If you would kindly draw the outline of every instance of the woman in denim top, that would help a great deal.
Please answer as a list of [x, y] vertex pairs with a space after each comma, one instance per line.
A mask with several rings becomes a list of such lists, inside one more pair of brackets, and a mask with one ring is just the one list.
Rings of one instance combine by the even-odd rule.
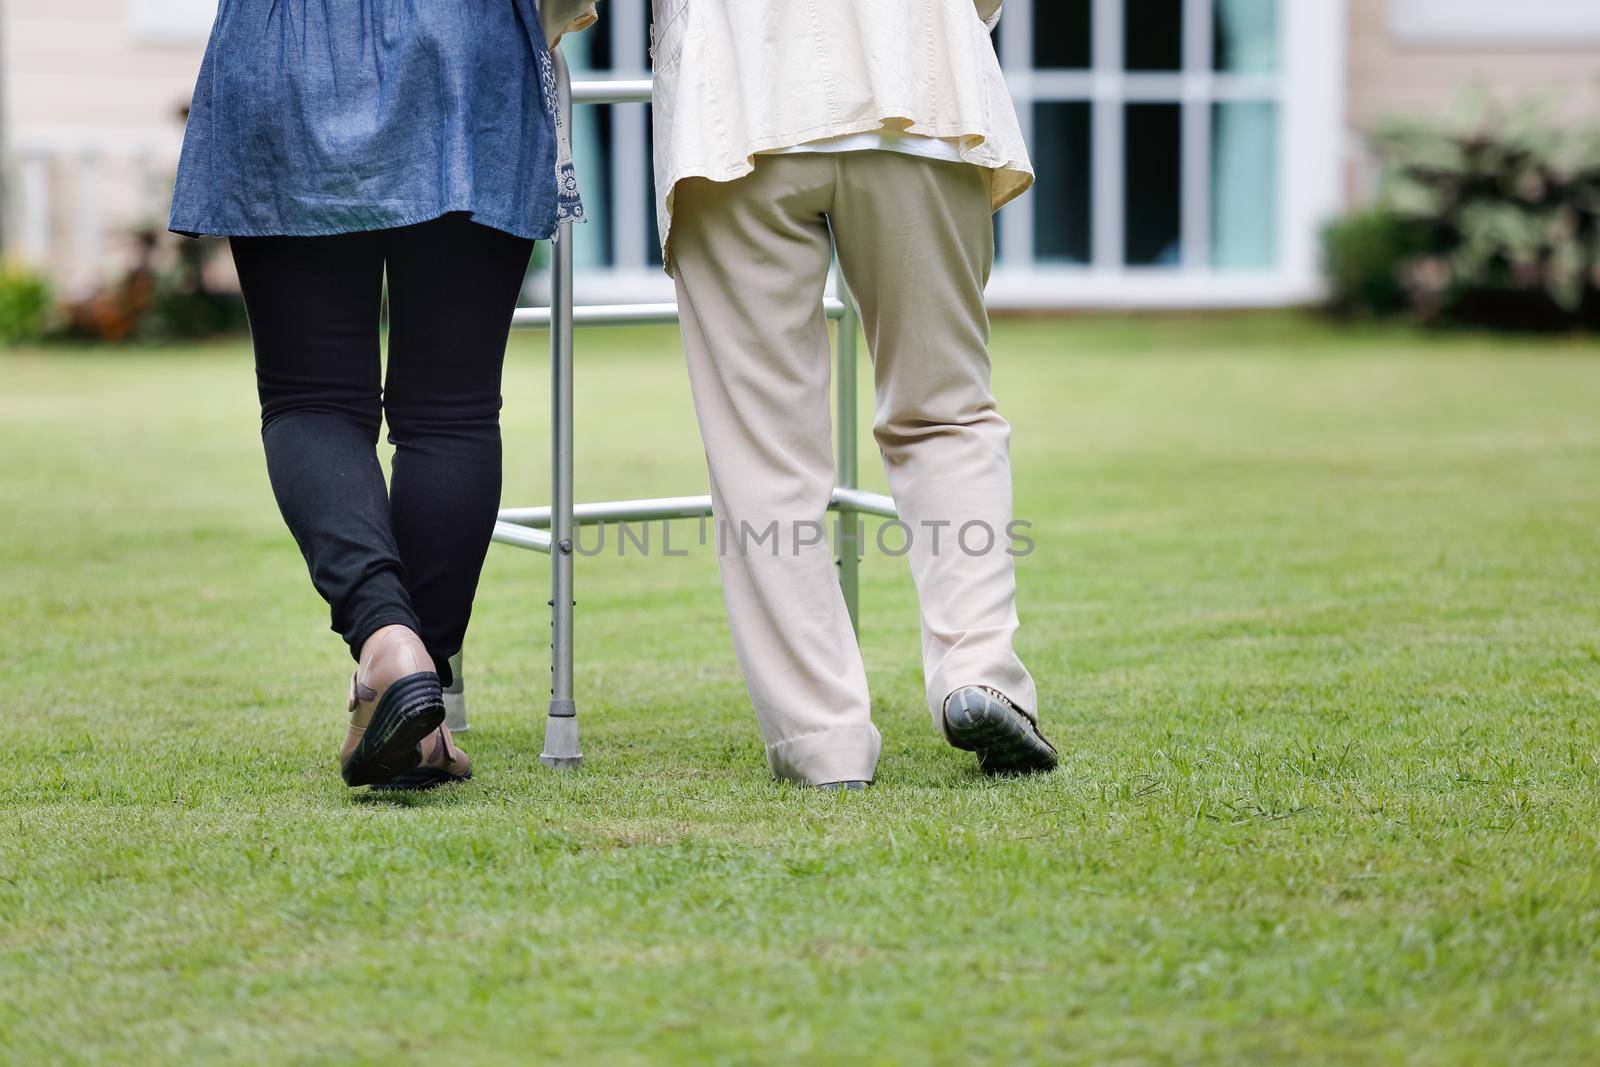
[[[497, 511], [500, 487], [500, 376], [507, 336], [534, 240], [550, 238], [559, 220], [582, 217], [574, 179], [558, 145], [556, 90], [547, 37], [535, 0], [361, 0], [222, 0], [192, 102], [169, 224], [179, 234], [228, 236], [251, 323], [268, 472], [280, 509], [358, 666], [351, 680], [341, 771], [349, 785], [415, 789], [470, 777], [470, 763], [445, 727], [441, 686], [450, 683], [449, 659], [460, 650]], [[391, 484], [386, 486], [376, 446], [384, 421], [393, 450]], [[388, 376], [380, 364], [380, 320], [388, 292]]]

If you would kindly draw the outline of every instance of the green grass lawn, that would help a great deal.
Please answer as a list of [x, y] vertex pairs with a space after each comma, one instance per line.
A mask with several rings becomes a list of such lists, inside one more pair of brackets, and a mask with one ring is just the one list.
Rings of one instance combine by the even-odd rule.
[[[1022, 640], [1063, 769], [1042, 781], [990, 781], [935, 735], [922, 702], [916, 614], [904, 560], [870, 557], [863, 566], [863, 641], [885, 747], [874, 791], [830, 796], [770, 783], [733, 658], [710, 555], [580, 559], [578, 693], [587, 764], [558, 775], [538, 766], [547, 673], [547, 559], [498, 545], [491, 554], [467, 649], [475, 781], [426, 796], [389, 801], [346, 791], [333, 763], [350, 665], [272, 503], [260, 455], [248, 349], [0, 355], [0, 674], [7, 760], [0, 781], [0, 1056], [17, 1063], [486, 1061], [591, 1063], [1594, 1062], [1600, 1033], [1600, 343], [1357, 331], [1273, 316], [1002, 322], [996, 332], [996, 390], [1013, 425], [1018, 508], [1038, 546], [1020, 565]], [[706, 478], [674, 335], [625, 331], [583, 336], [578, 364], [580, 500], [703, 492]], [[548, 393], [542, 335], [516, 340], [507, 379], [507, 504], [545, 502]]]

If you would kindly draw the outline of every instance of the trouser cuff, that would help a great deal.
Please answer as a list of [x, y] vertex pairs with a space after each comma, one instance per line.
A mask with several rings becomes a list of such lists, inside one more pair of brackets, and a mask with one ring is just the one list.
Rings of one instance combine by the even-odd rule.
[[870, 781], [874, 778], [881, 747], [881, 738], [875, 726], [866, 724], [798, 736], [767, 746], [769, 767], [778, 779], [811, 785], [842, 781]]
[[988, 687], [1002, 693], [1031, 721], [1038, 723], [1038, 701], [1035, 683], [1022, 664], [1013, 657], [1010, 663], [977, 665], [945, 664], [928, 681], [926, 695], [934, 723], [942, 735], [944, 727], [944, 702], [956, 689], [971, 685]]

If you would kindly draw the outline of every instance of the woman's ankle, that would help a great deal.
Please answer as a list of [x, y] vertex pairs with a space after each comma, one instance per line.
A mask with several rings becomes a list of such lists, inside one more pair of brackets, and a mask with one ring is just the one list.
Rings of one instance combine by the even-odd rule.
[[436, 667], [419, 636], [411, 627], [403, 624], [389, 624], [380, 627], [364, 640], [360, 649], [358, 675], [364, 683], [370, 686], [377, 686], [417, 672], [436, 672]]

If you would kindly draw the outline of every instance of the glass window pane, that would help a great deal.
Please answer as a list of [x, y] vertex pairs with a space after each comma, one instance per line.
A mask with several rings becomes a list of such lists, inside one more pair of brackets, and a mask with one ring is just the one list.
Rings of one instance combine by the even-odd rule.
[[1277, 224], [1277, 117], [1275, 105], [1269, 102], [1227, 102], [1212, 105], [1213, 140], [1211, 185], [1212, 235], [1211, 263], [1219, 269], [1269, 269], [1276, 264]]
[[[607, 106], [587, 106], [574, 109], [571, 133], [571, 142], [588, 224], [574, 228], [574, 257], [579, 270], [613, 265], [610, 200], [611, 150], [611, 108]], [[574, 79], [592, 77], [594, 71], [606, 69], [610, 57], [608, 35], [597, 31], [569, 36], [564, 45]]]
[[1092, 37], [1091, 0], [1049, 0], [1043, 3], [1035, 3], [1033, 12], [1034, 32], [1034, 66], [1043, 69], [1088, 69], [1091, 64]]
[[588, 47], [589, 68], [593, 70], [612, 70], [611, 26], [602, 24], [589, 31], [567, 37], [561, 47], [570, 59], [575, 36], [578, 48]]
[[1125, 254], [1128, 265], [1177, 265], [1181, 259], [1181, 181], [1182, 139], [1181, 106], [1174, 103], [1140, 103], [1125, 105]]
[[[645, 204], [644, 213], [647, 220], [648, 233], [646, 249], [646, 260], [652, 266], [662, 266], [661, 238], [656, 208], [656, 198], [653, 168], [648, 168], [646, 174], [646, 179], [644, 183]], [[651, 105], [645, 105], [646, 161], [652, 160], [654, 156], [652, 109]]]
[[1034, 104], [1034, 143], [1031, 150], [1037, 176], [1034, 207], [1035, 253], [1036, 259], [1086, 264], [1090, 257], [1091, 105], [1086, 101], [1044, 102]]
[[613, 231], [612, 202], [612, 105], [575, 107], [571, 134], [574, 164], [577, 169], [587, 224], [574, 227], [574, 258], [577, 268], [615, 265], [615, 239]]
[[1183, 14], [1183, 0], [1126, 0], [1124, 19], [1124, 48], [1125, 68], [1130, 71], [1176, 71], [1182, 68]]
[[1271, 73], [1276, 70], [1277, 48], [1277, 0], [1215, 0], [1214, 31], [1214, 66], [1217, 71], [1248, 74]]

